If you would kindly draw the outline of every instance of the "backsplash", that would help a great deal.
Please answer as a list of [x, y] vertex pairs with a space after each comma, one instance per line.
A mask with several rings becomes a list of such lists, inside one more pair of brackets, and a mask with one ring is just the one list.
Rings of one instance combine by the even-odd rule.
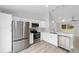
[[63, 32], [74, 32], [74, 25], [70, 24], [61, 24], [61, 29], [59, 29]]

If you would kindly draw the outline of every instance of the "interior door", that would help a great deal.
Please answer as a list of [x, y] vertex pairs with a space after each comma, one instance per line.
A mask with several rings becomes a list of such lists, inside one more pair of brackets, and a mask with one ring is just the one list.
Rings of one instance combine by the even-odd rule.
[[12, 21], [11, 15], [3, 13], [0, 13], [0, 28], [9, 28], [11, 24], [11, 20]]
[[[12, 41], [11, 37], [12, 39], [11, 34], [11, 33], [8, 28], [6, 29], [7, 28], [3, 28], [1, 29], [0, 27], [0, 53], [4, 53], [11, 52]], [[9, 38], [9, 36], [10, 36], [10, 37]]]
[[12, 41], [11, 28], [11, 23], [12, 19], [11, 15], [2, 13], [0, 13], [0, 53], [4, 53], [11, 52]]

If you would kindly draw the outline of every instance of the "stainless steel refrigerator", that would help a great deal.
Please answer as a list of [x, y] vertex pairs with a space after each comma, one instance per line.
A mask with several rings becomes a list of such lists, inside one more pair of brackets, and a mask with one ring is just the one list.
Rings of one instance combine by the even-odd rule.
[[17, 21], [12, 21], [12, 38], [13, 36], [12, 45], [12, 51], [14, 52], [18, 52], [25, 49], [29, 47], [29, 22]]

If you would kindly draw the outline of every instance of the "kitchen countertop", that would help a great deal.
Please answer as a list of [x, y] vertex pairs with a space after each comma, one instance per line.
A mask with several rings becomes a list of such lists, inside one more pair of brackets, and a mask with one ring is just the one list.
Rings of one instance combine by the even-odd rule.
[[59, 35], [67, 36], [72, 37], [75, 35], [72, 33], [56, 33]]

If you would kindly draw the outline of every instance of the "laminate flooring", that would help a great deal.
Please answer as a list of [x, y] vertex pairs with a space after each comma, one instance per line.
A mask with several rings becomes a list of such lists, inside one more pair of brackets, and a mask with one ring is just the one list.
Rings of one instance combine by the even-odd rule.
[[18, 53], [67, 53], [67, 51], [61, 48], [59, 48], [45, 41], [41, 41], [38, 43], [36, 43], [32, 45], [28, 48]]

